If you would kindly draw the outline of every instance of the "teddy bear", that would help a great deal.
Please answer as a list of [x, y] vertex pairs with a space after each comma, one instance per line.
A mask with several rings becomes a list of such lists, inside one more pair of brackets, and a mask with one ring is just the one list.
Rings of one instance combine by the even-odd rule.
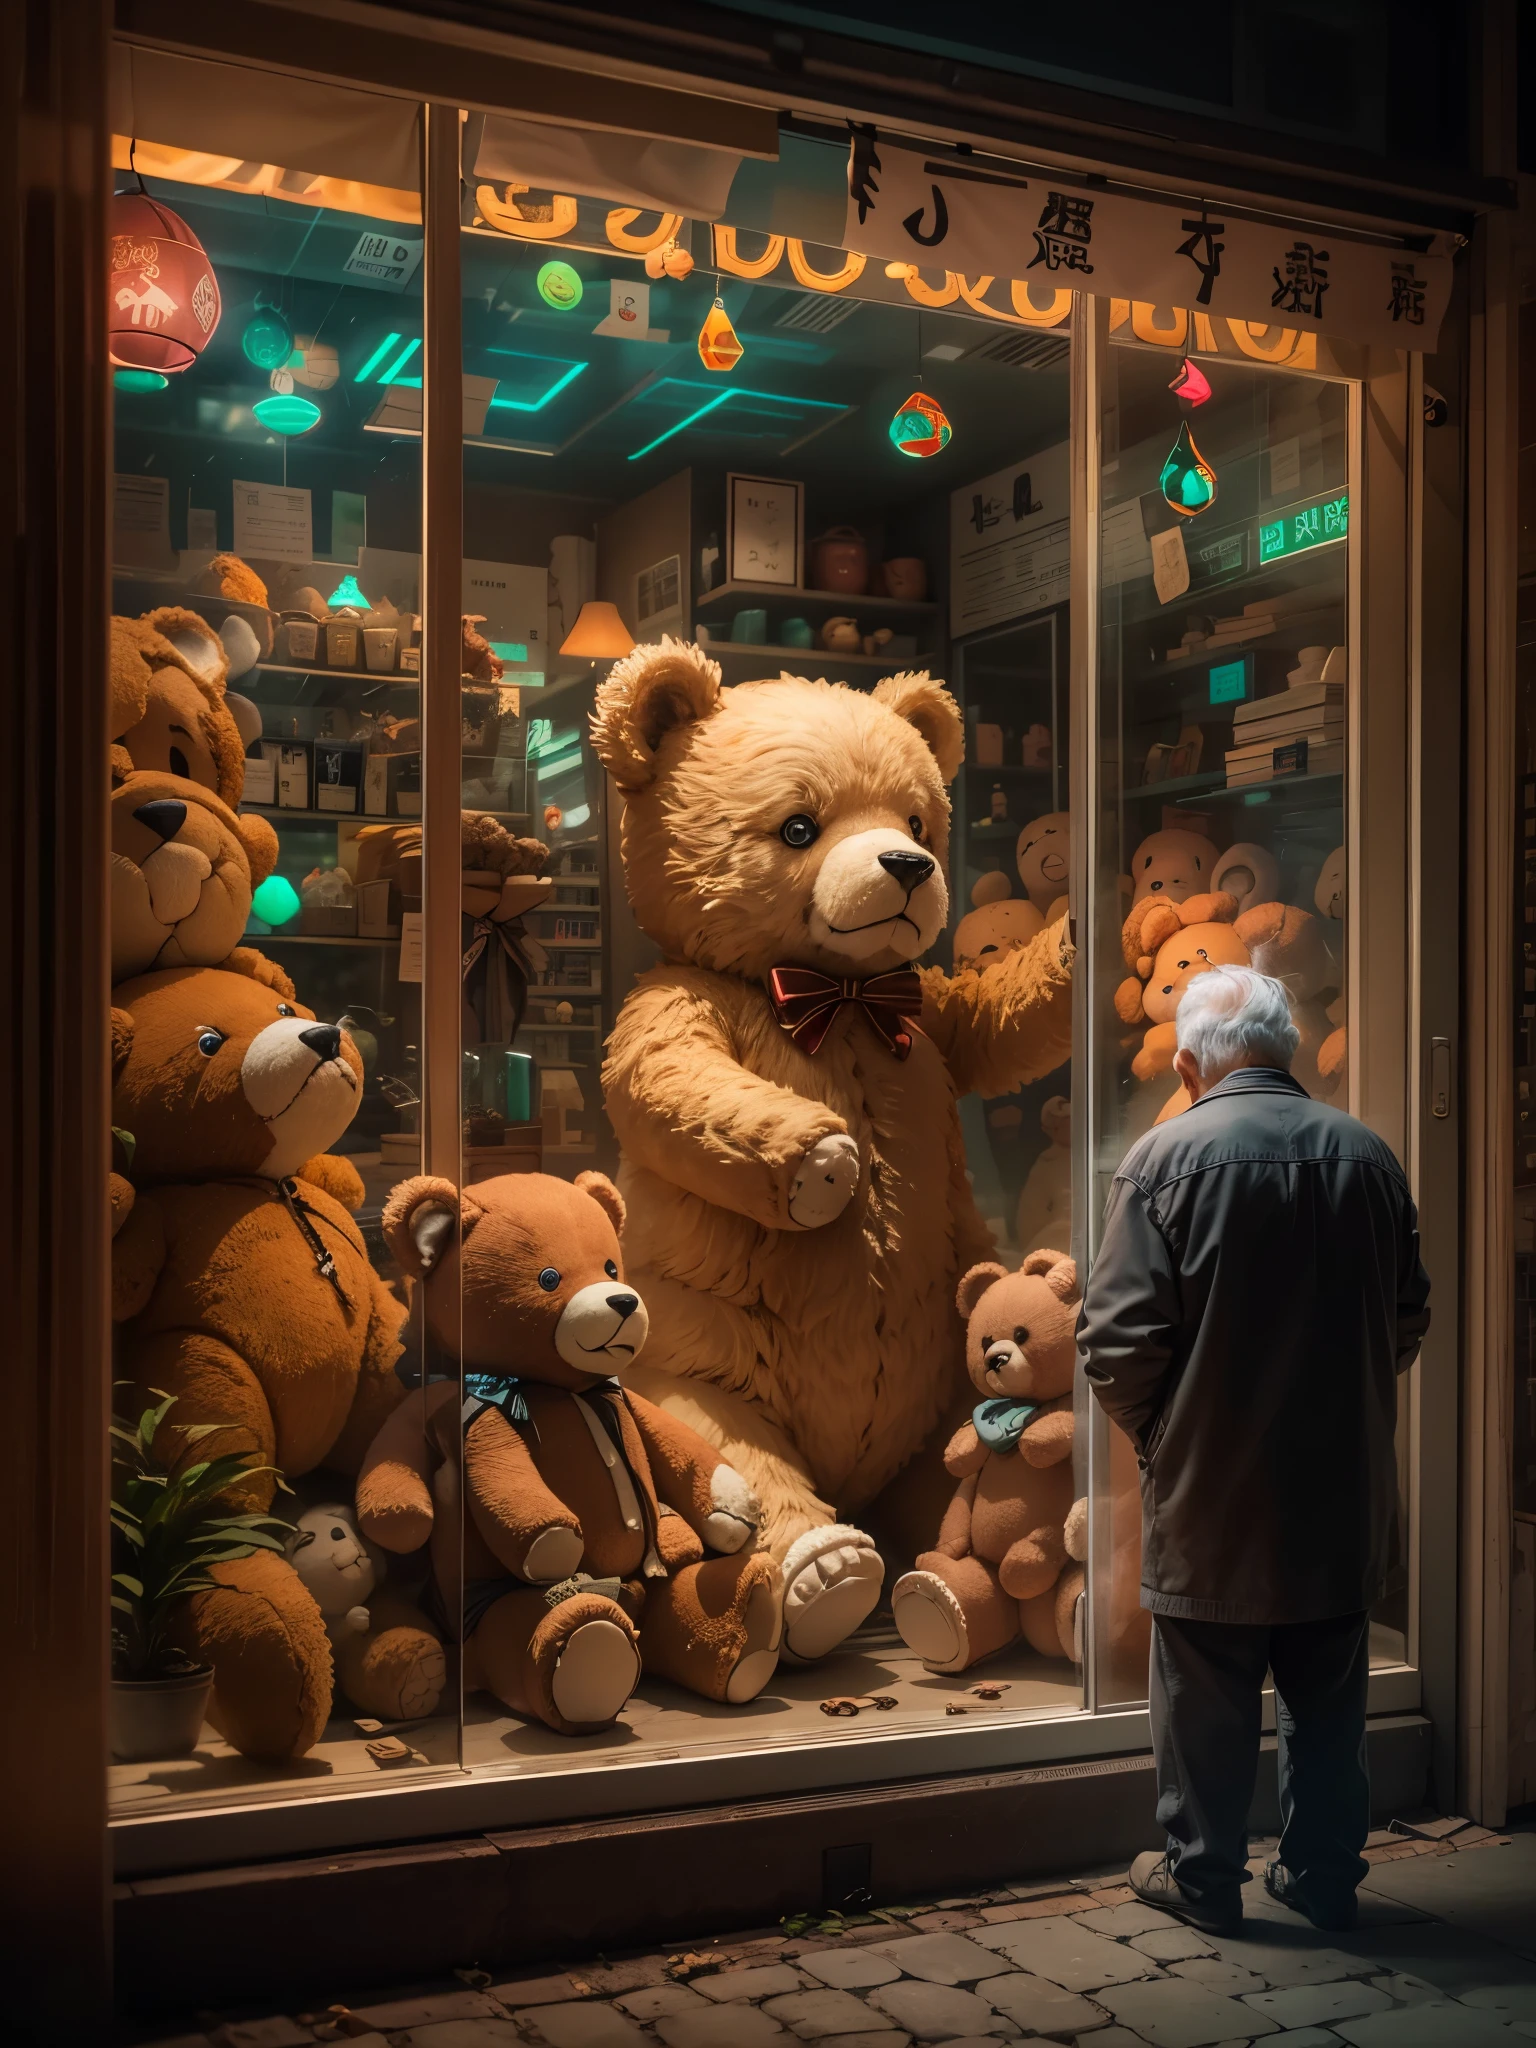
[[[1224, 892], [1173, 898], [1160, 895], [1147, 897], [1134, 906], [1122, 930], [1122, 952], [1132, 974], [1115, 990], [1115, 1010], [1123, 1024], [1147, 1026], [1130, 1067], [1137, 1080], [1147, 1085], [1171, 1074], [1177, 1043], [1175, 1018], [1180, 1000], [1190, 979], [1216, 965], [1252, 965], [1244, 933], [1263, 912], [1239, 913], [1236, 898]], [[1155, 1122], [1165, 1121], [1189, 1106], [1188, 1092], [1179, 1082], [1159, 1108]]]
[[1054, 812], [1037, 817], [1022, 828], [1016, 843], [1016, 864], [1028, 898], [1047, 920], [1053, 920], [1064, 912], [1070, 868], [1070, 815], [1066, 812]]
[[237, 807], [243, 794], [245, 749], [261, 732], [261, 714], [249, 700], [227, 690], [228, 656], [222, 639], [197, 612], [171, 605], [156, 608], [135, 619], [112, 617], [109, 681], [113, 773], [118, 780], [135, 770], [153, 770], [190, 781], [216, 793], [231, 810]]
[[1052, 1095], [1041, 1105], [1040, 1126], [1048, 1142], [1031, 1167], [1017, 1204], [1015, 1232], [1020, 1251], [1026, 1253], [1071, 1239], [1071, 1103], [1065, 1096]]
[[617, 662], [597, 693], [592, 742], [622, 797], [622, 851], [628, 898], [663, 962], [637, 978], [621, 1008], [602, 1073], [608, 1117], [622, 1149], [629, 1268], [648, 1301], [656, 1338], [629, 1383], [713, 1443], [763, 1500], [765, 1545], [784, 1570], [786, 1654], [821, 1657], [864, 1621], [878, 1600], [885, 1570], [873, 1537], [849, 1518], [878, 1503], [894, 1542], [916, 1549], [943, 1476], [938, 1454], [965, 1396], [963, 1338], [947, 1310], [958, 1274], [993, 1251], [966, 1176], [957, 1095], [1000, 1096], [1055, 1069], [1071, 1052], [1071, 946], [1065, 918], [984, 970], [914, 969], [947, 925], [948, 787], [963, 757], [963, 722], [948, 688], [925, 673], [891, 676], [868, 692], [787, 674], [722, 690], [719, 667], [695, 646], [664, 639]]
[[[412, 1551], [429, 1540], [443, 1617], [464, 1616], [463, 1683], [566, 1735], [611, 1726], [644, 1669], [713, 1700], [743, 1703], [759, 1693], [777, 1665], [781, 1621], [779, 1569], [755, 1546], [760, 1510], [744, 1479], [693, 1431], [627, 1387], [649, 1326], [646, 1305], [622, 1272], [623, 1199], [603, 1175], [585, 1171], [573, 1183], [540, 1174], [498, 1175], [460, 1193], [447, 1181], [417, 1176], [394, 1189], [384, 1210], [384, 1235], [408, 1276], [422, 1364], [419, 1390], [385, 1424], [365, 1459], [356, 1494], [361, 1532], [388, 1551]], [[438, 1515], [435, 1503], [462, 1498], [467, 1514]]]
[[1327, 940], [1324, 920], [1294, 906], [1279, 903], [1257, 905], [1243, 915], [1244, 935], [1254, 967], [1284, 984], [1300, 1039], [1290, 1067], [1294, 1076], [1312, 1095], [1329, 1094], [1337, 1079], [1337, 1070], [1323, 1072], [1322, 1053], [1333, 1025], [1326, 1000], [1336, 982], [1337, 962]]
[[1203, 833], [1178, 827], [1157, 830], [1140, 841], [1131, 859], [1132, 911], [1149, 897], [1177, 903], [1193, 895], [1213, 893], [1213, 872], [1218, 856], [1214, 844]]
[[[166, 970], [135, 978], [113, 991], [113, 1124], [132, 1138], [133, 1213], [114, 1241], [114, 1300], [139, 1307], [118, 1325], [116, 1373], [142, 1393], [174, 1394], [177, 1425], [214, 1425], [197, 1454], [236, 1452], [294, 1478], [322, 1466], [354, 1473], [383, 1420], [405, 1395], [394, 1370], [404, 1309], [374, 1273], [362, 1236], [343, 1202], [322, 1181], [349, 1180], [342, 1193], [360, 1197], [356, 1174], [344, 1160], [315, 1160], [350, 1124], [361, 1096], [362, 1059], [339, 1026], [323, 1024], [259, 972], [266, 964], [238, 950], [226, 967]], [[314, 1744], [329, 1712], [333, 1661], [318, 1607], [287, 1560], [261, 1552], [213, 1571], [219, 1588], [193, 1596], [185, 1618], [189, 1642], [216, 1673], [211, 1717], [238, 1751], [271, 1759], [301, 1756]], [[246, 1511], [268, 1509], [276, 1482], [264, 1472], [230, 1490], [230, 1504]]]
[[343, 1694], [364, 1713], [388, 1720], [417, 1719], [433, 1714], [439, 1706], [448, 1673], [439, 1640], [418, 1608], [384, 1585], [386, 1558], [358, 1532], [354, 1507], [347, 1503], [322, 1501], [297, 1514], [285, 1554], [320, 1611], [331, 1647], [336, 1679]]
[[1236, 899], [1240, 910], [1279, 899], [1280, 891], [1280, 865], [1271, 851], [1255, 843], [1237, 842], [1219, 855], [1211, 872], [1207, 893], [1229, 893]]
[[1029, 899], [1009, 898], [988, 902], [964, 915], [956, 927], [952, 943], [956, 971], [985, 967], [1034, 940], [1045, 927], [1045, 919]]
[[929, 1670], [958, 1673], [1020, 1639], [1047, 1658], [1073, 1656], [1072, 1612], [1058, 1616], [1057, 1585], [1068, 1559], [1064, 1528], [1074, 1499], [1072, 1394], [1079, 1291], [1075, 1263], [1059, 1250], [1029, 1251], [1016, 1273], [993, 1261], [977, 1263], [961, 1278], [955, 1300], [966, 1325], [965, 1354], [970, 1381], [981, 1399], [944, 1451], [945, 1468], [958, 1482], [935, 1543], [893, 1587], [891, 1604], [896, 1630]]

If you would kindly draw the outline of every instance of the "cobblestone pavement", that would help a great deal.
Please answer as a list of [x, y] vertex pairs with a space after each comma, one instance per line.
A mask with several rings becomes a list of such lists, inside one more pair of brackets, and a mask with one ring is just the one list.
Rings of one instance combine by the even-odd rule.
[[[347, 2041], [357, 2048], [744, 2048], [809, 2042], [816, 2048], [904, 2048], [910, 2042], [977, 2048], [1028, 2036], [1101, 2048], [1208, 2048], [1262, 2040], [1286, 2048], [1517, 2048], [1536, 2037], [1536, 1827], [1499, 1835], [1452, 1821], [1426, 1822], [1423, 1834], [1373, 1834], [1357, 1932], [1322, 1935], [1250, 1884], [1241, 1934], [1210, 1938], [1135, 1900], [1116, 1871], [1016, 1885], [838, 1920], [802, 1915], [769, 1932], [701, 1940], [697, 1948], [495, 1973], [467, 1965], [446, 1980], [367, 1993], [339, 1991], [328, 2006], [296, 2013], [198, 2014], [199, 2031], [136, 2038], [157, 2048], [306, 2048], [314, 2041]], [[1255, 1843], [1255, 1879], [1274, 1844]]]

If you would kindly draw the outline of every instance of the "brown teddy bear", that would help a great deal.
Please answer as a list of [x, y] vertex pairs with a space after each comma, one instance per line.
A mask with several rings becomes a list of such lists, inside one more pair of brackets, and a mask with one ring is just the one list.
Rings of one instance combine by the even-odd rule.
[[1068, 1560], [1065, 1531], [1074, 1496], [1072, 1392], [1079, 1293], [1075, 1263], [1057, 1250], [1030, 1251], [1017, 1273], [991, 1261], [976, 1265], [961, 1278], [956, 1303], [967, 1321], [966, 1362], [972, 1384], [983, 1397], [945, 1451], [945, 1468], [959, 1481], [936, 1543], [892, 1589], [892, 1617], [902, 1638], [931, 1671], [959, 1672], [1019, 1640], [1047, 1657], [1072, 1657], [1076, 1574], [1058, 1602], [1058, 1584]]
[[196, 783], [218, 795], [231, 810], [238, 806], [243, 792], [245, 748], [260, 733], [260, 716], [250, 701], [227, 692], [228, 656], [220, 638], [199, 614], [179, 606], [163, 606], [134, 619], [116, 616], [111, 621], [110, 692], [114, 775], [118, 780], [135, 770], [153, 770]]
[[[1115, 990], [1115, 1009], [1121, 1021], [1129, 1026], [1148, 1025], [1131, 1063], [1132, 1074], [1143, 1083], [1168, 1082], [1177, 1045], [1176, 1014], [1185, 989], [1195, 976], [1217, 965], [1252, 965], [1247, 935], [1269, 928], [1267, 905], [1239, 915], [1235, 897], [1224, 892], [1173, 898], [1161, 895], [1145, 897], [1134, 906], [1122, 930], [1122, 955], [1133, 973]], [[1163, 1122], [1190, 1106], [1187, 1090], [1178, 1082], [1160, 1105], [1154, 1121]]]
[[[965, 1395], [962, 1337], [947, 1309], [958, 1274], [993, 1250], [966, 1176], [956, 1095], [1001, 1095], [1054, 1069], [1071, 1051], [1070, 948], [1065, 919], [983, 971], [913, 970], [947, 925], [948, 786], [963, 756], [963, 722], [948, 689], [925, 674], [894, 676], [867, 692], [787, 675], [721, 690], [719, 667], [696, 647], [664, 639], [618, 662], [597, 694], [593, 744], [623, 796], [622, 847], [629, 901], [665, 961], [638, 979], [621, 1008], [603, 1074], [608, 1115], [622, 1147], [631, 1218], [625, 1249], [657, 1327], [656, 1362], [637, 1366], [632, 1383], [719, 1447], [763, 1499], [765, 1543], [784, 1568], [787, 1651], [803, 1659], [828, 1653], [878, 1601], [884, 1568], [871, 1536], [851, 1523], [933, 1439], [935, 1455], [882, 1508], [899, 1524], [919, 1487], [942, 1479], [937, 1452]], [[932, 1525], [933, 1502], [924, 1499], [912, 1536]]]
[[956, 927], [953, 940], [953, 954], [956, 971], [993, 965], [1004, 955], [1030, 943], [1044, 928], [1046, 920], [1028, 899], [1006, 899], [990, 901], [968, 912]]
[[[623, 1277], [619, 1239], [625, 1207], [609, 1180], [588, 1171], [573, 1184], [544, 1175], [501, 1175], [460, 1194], [449, 1182], [418, 1176], [396, 1187], [384, 1211], [385, 1237], [409, 1275], [425, 1366], [422, 1389], [389, 1419], [369, 1452], [356, 1490], [360, 1531], [388, 1551], [411, 1551], [430, 1539], [445, 1624], [464, 1623], [464, 1682], [564, 1734], [608, 1727], [631, 1695], [642, 1668], [716, 1701], [745, 1702], [760, 1693], [778, 1663], [781, 1578], [772, 1560], [754, 1549], [760, 1511], [744, 1480], [694, 1432], [623, 1385], [649, 1328], [645, 1303]], [[467, 1514], [439, 1517], [433, 1503], [462, 1495]]]
[[1218, 857], [1214, 843], [1200, 832], [1177, 827], [1157, 830], [1142, 840], [1132, 856], [1130, 877], [1133, 909], [1149, 897], [1178, 904], [1191, 896], [1213, 893], [1212, 876]]
[[1070, 869], [1070, 815], [1066, 812], [1053, 812], [1036, 818], [1025, 825], [1019, 833], [1015, 851], [1016, 865], [1028, 899], [1042, 915], [1048, 917], [1059, 916], [1067, 894]]
[[[236, 1452], [295, 1477], [322, 1465], [351, 1473], [403, 1392], [394, 1372], [404, 1311], [374, 1273], [360, 1232], [340, 1200], [309, 1176], [309, 1162], [346, 1129], [360, 1101], [362, 1062], [350, 1040], [252, 972], [185, 968], [138, 977], [115, 990], [113, 1124], [132, 1136], [133, 1209], [114, 1242], [114, 1300], [137, 1310], [120, 1324], [116, 1371], [147, 1399], [153, 1389], [176, 1396], [176, 1425], [214, 1424], [196, 1455]], [[273, 1759], [302, 1755], [316, 1740], [330, 1709], [333, 1664], [321, 1614], [287, 1562], [265, 1551], [214, 1570], [221, 1587], [188, 1602], [187, 1643], [216, 1670], [212, 1718], [237, 1750]], [[437, 1644], [407, 1629], [380, 1653], [369, 1710], [394, 1719], [421, 1660], [438, 1656]], [[274, 1480], [261, 1474], [230, 1493], [234, 1506], [264, 1511], [273, 1501]], [[343, 1160], [318, 1165], [325, 1179], [356, 1177]], [[230, 967], [266, 966], [237, 952]]]

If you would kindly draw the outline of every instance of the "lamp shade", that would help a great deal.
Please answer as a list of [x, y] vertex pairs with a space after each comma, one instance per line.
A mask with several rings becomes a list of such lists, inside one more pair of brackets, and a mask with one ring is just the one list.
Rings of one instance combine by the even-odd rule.
[[615, 606], [607, 602], [589, 601], [583, 604], [571, 631], [559, 649], [560, 654], [592, 659], [619, 659], [633, 651], [635, 643]]
[[112, 201], [110, 271], [108, 290], [109, 356], [114, 365], [171, 374], [187, 369], [201, 354], [217, 326], [222, 307], [212, 265], [196, 235], [176, 213], [142, 193], [116, 194]]

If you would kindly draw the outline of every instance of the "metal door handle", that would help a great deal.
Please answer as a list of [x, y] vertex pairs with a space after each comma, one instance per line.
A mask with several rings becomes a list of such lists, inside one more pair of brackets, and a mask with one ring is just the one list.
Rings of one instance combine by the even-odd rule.
[[1443, 1119], [1450, 1115], [1451, 1067], [1451, 1040], [1444, 1036], [1433, 1036], [1430, 1041], [1430, 1108], [1433, 1116]]

